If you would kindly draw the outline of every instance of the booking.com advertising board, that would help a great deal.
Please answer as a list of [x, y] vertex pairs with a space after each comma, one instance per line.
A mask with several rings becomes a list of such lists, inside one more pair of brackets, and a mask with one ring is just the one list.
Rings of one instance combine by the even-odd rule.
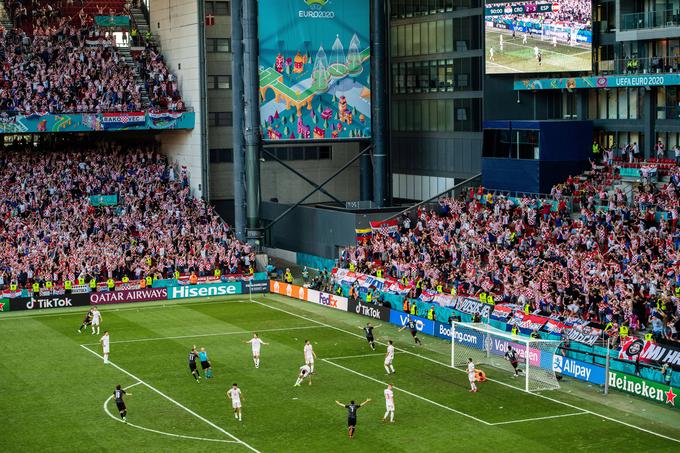
[[258, 16], [259, 32], [259, 85], [261, 96], [260, 111], [263, 140], [342, 140], [365, 139], [371, 137], [370, 44], [369, 2], [365, 0], [259, 0]]

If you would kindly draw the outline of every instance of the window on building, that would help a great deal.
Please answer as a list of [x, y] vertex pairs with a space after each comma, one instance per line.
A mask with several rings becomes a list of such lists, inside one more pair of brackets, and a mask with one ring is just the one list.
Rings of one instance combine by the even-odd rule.
[[212, 75], [208, 77], [208, 89], [219, 90], [231, 90], [232, 76], [230, 75]]
[[231, 8], [231, 1], [205, 1], [205, 15], [224, 16], [230, 16]]
[[207, 38], [206, 41], [206, 51], [209, 53], [227, 53], [231, 52], [231, 38]]
[[233, 116], [232, 112], [208, 112], [208, 125], [215, 127], [231, 127], [233, 123]]
[[210, 158], [210, 163], [222, 163], [226, 162], [231, 163], [233, 162], [233, 149], [229, 148], [218, 148], [209, 150]]

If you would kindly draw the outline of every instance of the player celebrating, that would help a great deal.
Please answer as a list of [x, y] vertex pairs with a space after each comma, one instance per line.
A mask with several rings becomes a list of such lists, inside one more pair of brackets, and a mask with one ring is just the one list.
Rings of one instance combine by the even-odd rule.
[[475, 383], [476, 378], [475, 369], [475, 365], [473, 362], [472, 358], [468, 358], [467, 370], [470, 384], [471, 388], [469, 391], [472, 392], [477, 392], [478, 390]]
[[267, 345], [269, 344], [264, 342], [259, 338], [257, 333], [253, 333], [253, 339], [243, 342], [247, 344], [250, 342], [252, 349], [253, 360], [256, 368], [259, 368], [260, 362], [260, 355], [261, 345]]
[[300, 386], [303, 380], [308, 377], [309, 379], [309, 385], [312, 385], [311, 370], [311, 368], [306, 364], [302, 366], [301, 365], [300, 369], [296, 382], [293, 387]]
[[511, 347], [513, 346], [508, 345], [508, 349], [506, 353], [505, 354], [505, 359], [509, 361], [514, 369], [514, 373], [513, 377], [517, 377], [522, 370], [518, 368], [518, 364], [519, 358], [517, 352]]
[[373, 329], [376, 328], [380, 327], [380, 325], [372, 326], [370, 322], [368, 323], [367, 323], [365, 327], [360, 327], [364, 332], [367, 340], [371, 348], [375, 351], [375, 342], [373, 334]]
[[388, 343], [386, 355], [385, 354], [384, 367], [388, 374], [394, 374], [395, 370], [392, 364], [393, 362], [395, 351], [392, 340], [389, 340]]
[[228, 399], [231, 399], [235, 418], [242, 422], [242, 399], [243, 399], [241, 391], [238, 387], [236, 382], [234, 383], [231, 389], [227, 390], [227, 395]]
[[394, 402], [393, 389], [392, 391], [393, 385], [388, 383], [388, 387], [384, 391], [385, 400], [386, 406], [386, 411], [382, 421], [387, 421], [388, 414], [390, 417], [390, 423], [394, 423], [394, 413], [395, 409]]
[[205, 348], [206, 347], [201, 347], [200, 352], [198, 353], [200, 360], [202, 369], [204, 372], [207, 379], [212, 378], [212, 370], [211, 363], [208, 359], [207, 352]]
[[109, 355], [110, 351], [109, 347], [110, 345], [110, 341], [109, 332], [107, 331], [106, 330], [100, 340], [102, 346], [103, 354], [103, 358], [104, 364], [109, 364]]
[[96, 334], [99, 334], [100, 330], [100, 324], [103, 319], [100, 312], [99, 311], [96, 307], [94, 307], [90, 310], [91, 312], [92, 319], [91, 321], [91, 325], [92, 335], [95, 335], [95, 328], [96, 330]]
[[401, 331], [408, 327], [412, 336], [413, 337], [416, 344], [418, 344], [422, 345], [422, 344], [421, 340], [417, 337], [417, 326], [415, 320], [414, 322], [410, 316], [408, 318], [407, 324], [406, 324], [398, 331]]
[[349, 404], [344, 404], [336, 400], [336, 404], [347, 409], [348, 411], [348, 430], [349, 438], [352, 439], [356, 428], [357, 418], [357, 410], [372, 400], [368, 399], [362, 403], [358, 405], [352, 399]]
[[310, 373], [314, 374], [314, 360], [316, 357], [315, 351], [314, 353], [310, 340], [305, 340], [304, 353], [305, 358], [305, 362], [310, 368]]
[[117, 407], [121, 417], [124, 422], [127, 423], [126, 414], [127, 416], [127, 410], [123, 398], [124, 395], [133, 395], [129, 393], [122, 389], [120, 384], [117, 384], [113, 393], [115, 401]]
[[197, 368], [196, 361], [198, 354], [198, 353], [194, 344], [188, 356], [189, 366], [191, 373], [195, 379], [198, 384], [201, 377]]
[[91, 324], [92, 318], [92, 309], [89, 309], [86, 314], [84, 319], [78, 331], [79, 335], [83, 330], [84, 328], [86, 331], [87, 326]]

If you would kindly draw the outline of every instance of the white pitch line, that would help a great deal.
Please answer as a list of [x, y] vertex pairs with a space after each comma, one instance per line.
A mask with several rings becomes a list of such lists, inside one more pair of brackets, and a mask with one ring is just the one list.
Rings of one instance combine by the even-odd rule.
[[[114, 341], [109, 342], [112, 344], [131, 343], [149, 341], [153, 341], [177, 339], [196, 338], [217, 336], [240, 335], [251, 333], [269, 332], [290, 331], [308, 329], [315, 329], [326, 328], [323, 326], [314, 325], [310, 326], [305, 326], [285, 328], [266, 329], [247, 331], [241, 331], [225, 332], [204, 334], [188, 335], [179, 336], [157, 337], [143, 338], [126, 340]], [[83, 346], [95, 346], [101, 343], [89, 343], [87, 344], [83, 344]]]
[[[134, 380], [139, 382], [148, 388], [174, 404], [200, 420], [226, 435], [238, 443], [250, 450], [256, 453], [261, 453], [261, 452], [216, 424], [195, 412], [172, 398], [156, 388], [147, 383], [138, 377], [112, 362], [109, 362], [109, 365], [117, 369], [130, 377]], [[83, 345], [81, 347], [101, 359], [103, 359], [103, 356]]]
[[371, 357], [378, 356], [385, 356], [385, 354], [383, 353], [367, 353], [369, 354], [354, 355], [335, 357], [330, 357], [322, 358], [322, 360], [337, 360], [355, 358]]
[[[471, 419], [491, 427], [494, 424], [478, 418], [464, 412], [455, 409], [406, 390], [396, 386], [393, 386], [393, 388], [411, 396], [424, 401], [433, 405]], [[367, 375], [343, 366], [326, 359], [320, 359], [323, 361], [342, 369], [367, 379], [381, 384], [386, 386], [389, 384]]]
[[502, 425], [527, 422], [542, 420], [553, 419], [573, 416], [582, 415], [592, 415], [587, 412], [577, 412], [573, 413], [558, 415], [548, 416], [532, 418], [515, 420], [501, 422], [491, 423], [491, 425]]
[[[213, 442], [228, 443], [239, 443], [234, 440], [220, 439], [206, 438], [170, 433], [145, 427], [124, 421], [118, 417], [114, 416], [108, 409], [108, 405], [114, 395], [110, 395], [103, 404], [103, 408], [107, 415], [116, 421], [138, 429], [163, 435], [172, 437], [181, 438], [192, 440], [197, 440]], [[141, 382], [137, 382], [125, 388], [126, 390], [142, 383]]]
[[[487, 380], [530, 395], [544, 399], [581, 411], [586, 412], [593, 415], [643, 432], [675, 442], [680, 443], [680, 439], [673, 438], [632, 424], [603, 415], [559, 400], [536, 393], [526, 392], [523, 390], [506, 383], [488, 378]], [[271, 309], [280, 311], [296, 317], [328, 327], [363, 339], [361, 335], [301, 315], [254, 300], [252, 302], [262, 305]], [[451, 367], [449, 364], [432, 359], [428, 357], [395, 347], [395, 350], [418, 357], [460, 372], [466, 373], [466, 371]], [[377, 344], [385, 345], [385, 343], [376, 341]]]

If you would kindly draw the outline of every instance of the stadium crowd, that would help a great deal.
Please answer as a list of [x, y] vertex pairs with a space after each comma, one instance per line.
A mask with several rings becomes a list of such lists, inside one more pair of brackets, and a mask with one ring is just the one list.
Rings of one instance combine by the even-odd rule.
[[[184, 275], [194, 273], [199, 276], [213, 275], [214, 268], [230, 274], [245, 272], [254, 260], [250, 247], [235, 240], [231, 230], [205, 201], [193, 197], [190, 191], [187, 171], [173, 167], [152, 145], [125, 146], [108, 141], [95, 145], [66, 143], [53, 146], [54, 151], [18, 146], [0, 152], [0, 277], [6, 288], [13, 282], [21, 287], [30, 287], [33, 282], [43, 283], [49, 281], [56, 285], [66, 280], [89, 279], [93, 277], [99, 281], [124, 278], [136, 279], [151, 275], [170, 277], [177, 271]], [[97, 206], [89, 201], [92, 195], [118, 195], [118, 204], [111, 206]]]
[[401, 218], [398, 235], [375, 234], [366, 242], [346, 249], [342, 262], [343, 267], [374, 275], [380, 270], [382, 275], [391, 276], [414, 288], [409, 296], [417, 297], [424, 291], [444, 291], [463, 296], [492, 296], [495, 303], [515, 303], [529, 311], [567, 318], [576, 317], [605, 324], [626, 325], [634, 332], [649, 324], [657, 336], [677, 337], [680, 301], [680, 229], [677, 224], [680, 195], [680, 166], [670, 171], [670, 181], [662, 185], [642, 184], [629, 201], [621, 190], [610, 194], [603, 189], [612, 169], [597, 167], [586, 179], [572, 178], [553, 189], [553, 196], [557, 201], [575, 193], [584, 193], [585, 199], [573, 216], [563, 203], [558, 210], [551, 209], [553, 199], [542, 202], [526, 198], [515, 204], [510, 198], [472, 191], [461, 198], [441, 200], [436, 208], [419, 210], [415, 216]]
[[[162, 110], [186, 110], [178, 88], [176, 78], [169, 70], [162, 57], [148, 42], [142, 50], [133, 53], [134, 63], [129, 64], [117, 49], [115, 35], [109, 30], [101, 29], [94, 25], [92, 17], [81, 10], [76, 22], [70, 17], [64, 17], [48, 3], [35, 3], [31, 9], [30, 27], [20, 27], [29, 18], [24, 2], [11, 2], [11, 10], [17, 28], [9, 30], [0, 29], [0, 111], [12, 114], [26, 114], [89, 112], [113, 112], [138, 111], [147, 108]], [[147, 91], [150, 103], [144, 102], [140, 88], [143, 83]], [[141, 81], [137, 80], [134, 65], [138, 68]]]

